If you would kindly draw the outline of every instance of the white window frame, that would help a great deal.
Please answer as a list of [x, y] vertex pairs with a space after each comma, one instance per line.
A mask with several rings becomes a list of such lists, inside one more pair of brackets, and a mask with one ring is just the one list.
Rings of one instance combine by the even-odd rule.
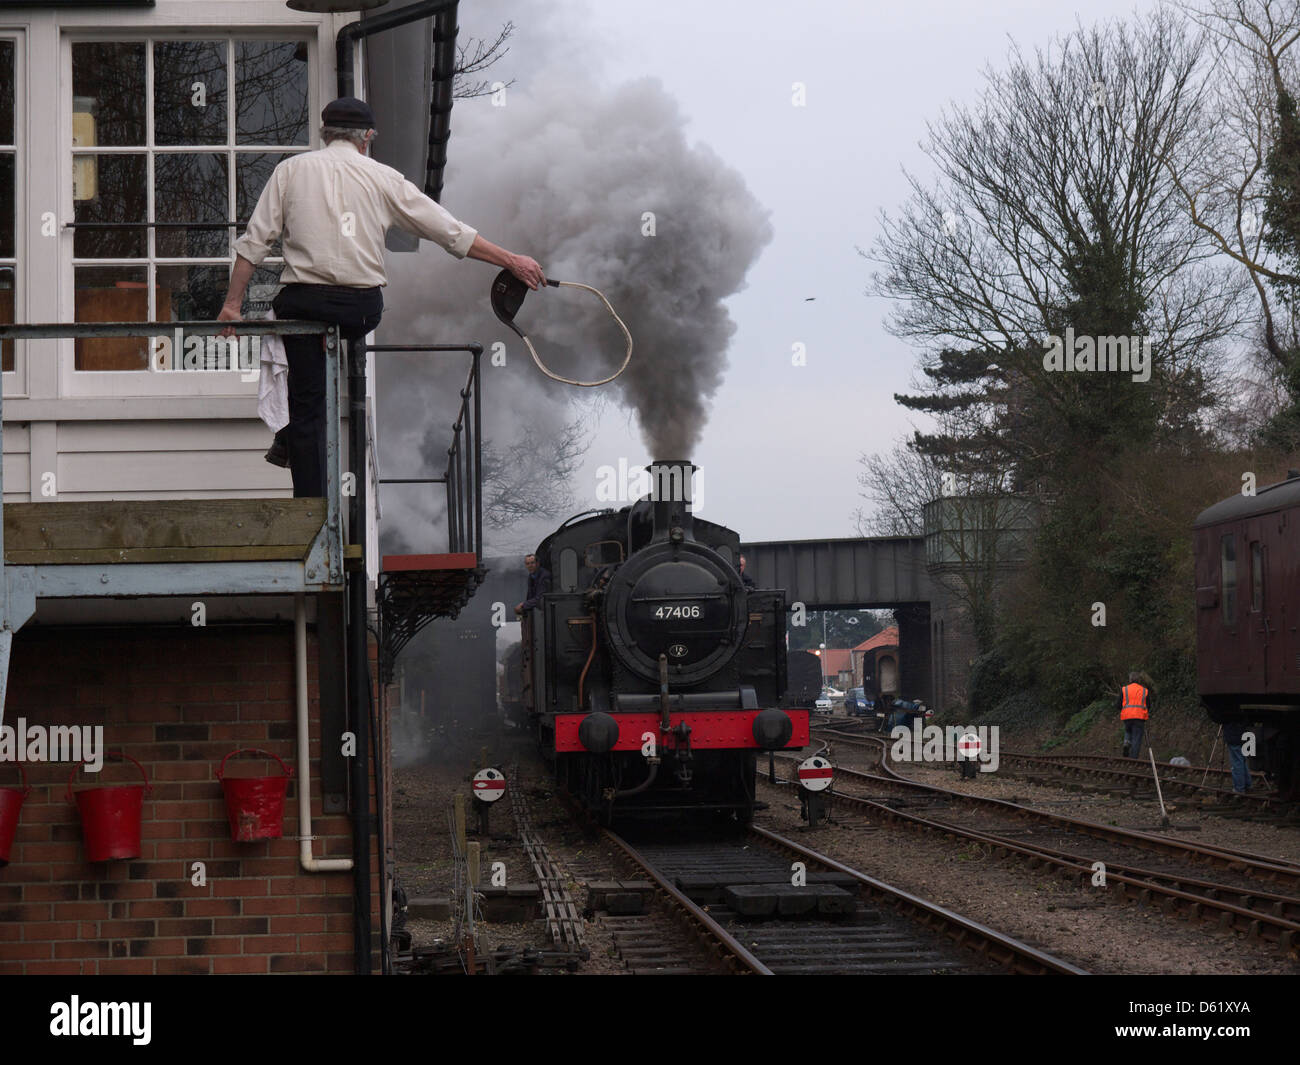
[[[189, 152], [208, 153], [271, 152], [289, 154], [318, 149], [319, 129], [311, 118], [319, 112], [317, 77], [320, 61], [316, 26], [263, 25], [196, 29], [108, 27], [96, 31], [70, 30], [61, 33], [58, 130], [61, 218], [75, 218], [72, 184], [74, 150], [72, 146], [72, 48], [75, 43], [266, 40], [271, 41], [300, 41], [307, 46], [308, 140], [303, 146], [237, 144], [233, 109], [236, 90], [233, 47], [227, 49], [227, 141], [225, 145], [158, 145], [154, 143], [153, 102], [153, 48], [145, 49], [146, 142], [143, 146], [97, 147], [95, 154], [145, 154], [148, 185], [147, 212], [154, 216], [154, 161], [157, 153]], [[59, 395], [66, 397], [244, 397], [257, 395], [257, 374], [234, 370], [146, 370], [76, 371], [74, 341], [61, 341], [59, 363]], [[234, 257], [186, 259], [155, 255], [154, 231], [150, 229], [144, 259], [75, 259], [73, 253], [75, 228], [62, 228], [60, 252], [60, 321], [75, 321], [75, 267], [93, 266], [158, 267], [173, 265], [213, 265], [231, 269]], [[236, 172], [232, 164], [227, 170], [227, 202], [234, 203]], [[269, 258], [261, 265], [274, 267], [283, 261]], [[232, 245], [239, 232], [227, 230]], [[151, 304], [155, 297], [154, 287], [147, 289]]]
[[[9, 28], [0, 23], [0, 39], [13, 42], [15, 49], [14, 76], [14, 143], [3, 147], [14, 156], [14, 260], [0, 259], [0, 267], [13, 272], [14, 322], [27, 322], [26, 309], [27, 287], [21, 265], [29, 261], [26, 253], [27, 235], [27, 210], [25, 169], [28, 152], [26, 101], [26, 34], [22, 27]], [[14, 341], [14, 370], [1, 374], [3, 396], [21, 398], [27, 395], [26, 345], [21, 341]]]

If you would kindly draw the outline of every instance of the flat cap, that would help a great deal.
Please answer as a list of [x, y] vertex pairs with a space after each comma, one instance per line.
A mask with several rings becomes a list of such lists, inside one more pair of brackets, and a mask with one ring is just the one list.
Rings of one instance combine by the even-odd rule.
[[323, 124], [336, 127], [368, 129], [376, 127], [374, 117], [368, 104], [351, 96], [332, 100], [323, 110], [321, 115]]

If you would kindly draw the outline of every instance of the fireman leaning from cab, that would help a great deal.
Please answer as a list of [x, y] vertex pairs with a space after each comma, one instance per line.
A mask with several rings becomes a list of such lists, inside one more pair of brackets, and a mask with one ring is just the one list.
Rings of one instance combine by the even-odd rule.
[[1153, 691], [1149, 678], [1141, 672], [1129, 672], [1129, 682], [1121, 687], [1117, 698], [1124, 729], [1123, 757], [1140, 758], [1146, 723], [1151, 706]]

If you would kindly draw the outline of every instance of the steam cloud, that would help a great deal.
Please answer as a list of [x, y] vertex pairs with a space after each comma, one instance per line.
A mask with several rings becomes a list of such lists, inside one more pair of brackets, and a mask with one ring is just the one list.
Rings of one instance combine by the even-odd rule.
[[[630, 329], [636, 344], [630, 367], [618, 381], [598, 390], [634, 411], [646, 444], [654, 457], [689, 458], [702, 435], [711, 398], [721, 382], [734, 325], [721, 301], [744, 288], [744, 276], [772, 235], [767, 216], [739, 175], [707, 147], [687, 144], [684, 117], [658, 80], [644, 79], [609, 89], [572, 70], [572, 57], [556, 46], [554, 68], [535, 52], [528, 59], [540, 68], [506, 91], [506, 106], [493, 106], [488, 98], [457, 102], [443, 204], [487, 239], [538, 260], [550, 277], [587, 283], [603, 291]], [[495, 367], [483, 356], [485, 435], [496, 443], [510, 440], [523, 424], [558, 429], [590, 392], [551, 382], [534, 366], [523, 343], [493, 317], [487, 295], [496, 270], [479, 263], [456, 263], [428, 244], [418, 255], [391, 255], [382, 340], [448, 342], [506, 343], [507, 366]], [[417, 356], [381, 356], [380, 435], [384, 445], [384, 477], [441, 474], [466, 362], [431, 364]], [[516, 319], [553, 371], [579, 380], [607, 376], [622, 362], [625, 340], [596, 297], [580, 290], [548, 288], [528, 296]], [[417, 529], [441, 516], [441, 495], [385, 492], [384, 525], [405, 540], [426, 544], [428, 537]], [[642, 235], [651, 212], [655, 236]]]

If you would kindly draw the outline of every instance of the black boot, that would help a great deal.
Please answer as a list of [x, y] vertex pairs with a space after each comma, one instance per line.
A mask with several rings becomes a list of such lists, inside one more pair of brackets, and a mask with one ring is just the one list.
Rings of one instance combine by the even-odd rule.
[[290, 463], [290, 458], [287, 440], [288, 428], [287, 426], [276, 433], [273, 442], [264, 457], [267, 462], [277, 466], [287, 468]]

